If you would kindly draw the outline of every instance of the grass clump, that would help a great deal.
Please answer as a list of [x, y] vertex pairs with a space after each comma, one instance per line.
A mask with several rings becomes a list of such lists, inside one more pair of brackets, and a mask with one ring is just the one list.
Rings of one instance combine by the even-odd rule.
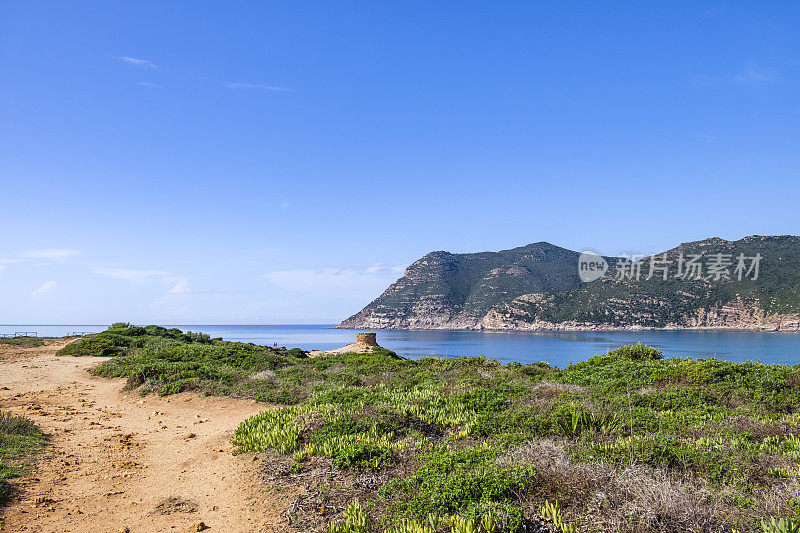
[[361, 505], [357, 498], [350, 503], [345, 511], [344, 521], [336, 524], [331, 524], [329, 528], [329, 533], [367, 533], [370, 529], [370, 523], [368, 515]]
[[274, 448], [280, 453], [288, 453], [297, 449], [298, 445], [300, 428], [295, 422], [298, 416], [308, 410], [295, 407], [262, 412], [246, 420], [239, 425], [235, 433], [233, 444], [245, 451], [263, 451], [268, 448]]
[[24, 417], [12, 415], [6, 412], [0, 411], [0, 505], [5, 504], [12, 494], [12, 487], [8, 480], [18, 476], [27, 468], [29, 458], [45, 444], [46, 438], [32, 421]]

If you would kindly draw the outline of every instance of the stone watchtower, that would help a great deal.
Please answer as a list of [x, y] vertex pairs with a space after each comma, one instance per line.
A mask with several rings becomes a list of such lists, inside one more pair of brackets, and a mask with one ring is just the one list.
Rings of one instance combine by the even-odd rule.
[[356, 342], [362, 344], [369, 346], [378, 346], [376, 338], [376, 333], [372, 332], [360, 332], [356, 334]]
[[310, 354], [311, 357], [328, 354], [335, 354], [354, 353], [363, 354], [374, 353], [374, 349], [380, 346], [377, 344], [376, 333], [372, 332], [360, 332], [356, 334], [356, 342], [337, 349], [323, 352], [324, 351], [312, 351]]

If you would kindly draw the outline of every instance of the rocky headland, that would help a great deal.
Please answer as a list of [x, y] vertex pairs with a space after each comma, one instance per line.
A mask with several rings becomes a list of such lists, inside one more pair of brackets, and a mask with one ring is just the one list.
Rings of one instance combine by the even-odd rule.
[[[338, 327], [358, 329], [417, 329], [550, 331], [569, 330], [710, 329], [772, 331], [800, 331], [800, 236], [752, 236], [736, 241], [714, 238], [686, 243], [657, 255], [658, 261], [646, 258], [628, 263], [631, 275], [620, 275], [625, 258], [603, 257], [609, 268], [605, 275], [591, 282], [582, 281], [578, 269], [581, 253], [543, 242], [502, 251], [461, 254], [439, 251], [430, 253], [413, 263], [402, 277], [362, 310], [342, 322]], [[686, 263], [697, 255], [704, 263], [697, 277], [686, 277]]]

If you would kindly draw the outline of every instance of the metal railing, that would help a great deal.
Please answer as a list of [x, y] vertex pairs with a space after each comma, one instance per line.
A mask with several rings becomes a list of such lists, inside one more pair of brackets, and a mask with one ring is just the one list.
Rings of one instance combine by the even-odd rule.
[[37, 332], [15, 332], [13, 333], [0, 334], [0, 338], [8, 338], [29, 337], [38, 337]]

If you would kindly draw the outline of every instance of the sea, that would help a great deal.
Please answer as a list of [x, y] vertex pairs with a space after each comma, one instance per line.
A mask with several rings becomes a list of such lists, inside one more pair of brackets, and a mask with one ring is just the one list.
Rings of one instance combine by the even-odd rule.
[[[639, 342], [659, 348], [667, 357], [716, 358], [735, 362], [754, 361], [792, 365], [800, 363], [800, 333], [745, 332], [741, 331], [633, 331], [598, 332], [509, 332], [377, 330], [378, 343], [406, 358], [476, 356], [492, 357], [503, 363], [519, 362], [523, 364], [542, 361], [560, 367], [581, 361], [623, 345]], [[293, 348], [329, 350], [354, 342], [356, 331], [337, 329], [331, 324], [303, 325], [182, 325], [164, 324], [164, 326], [207, 333], [213, 337], [271, 346], [275, 345]], [[41, 336], [60, 336], [76, 333], [98, 332], [106, 329], [107, 325], [0, 325], [0, 335], [28, 332]]]

